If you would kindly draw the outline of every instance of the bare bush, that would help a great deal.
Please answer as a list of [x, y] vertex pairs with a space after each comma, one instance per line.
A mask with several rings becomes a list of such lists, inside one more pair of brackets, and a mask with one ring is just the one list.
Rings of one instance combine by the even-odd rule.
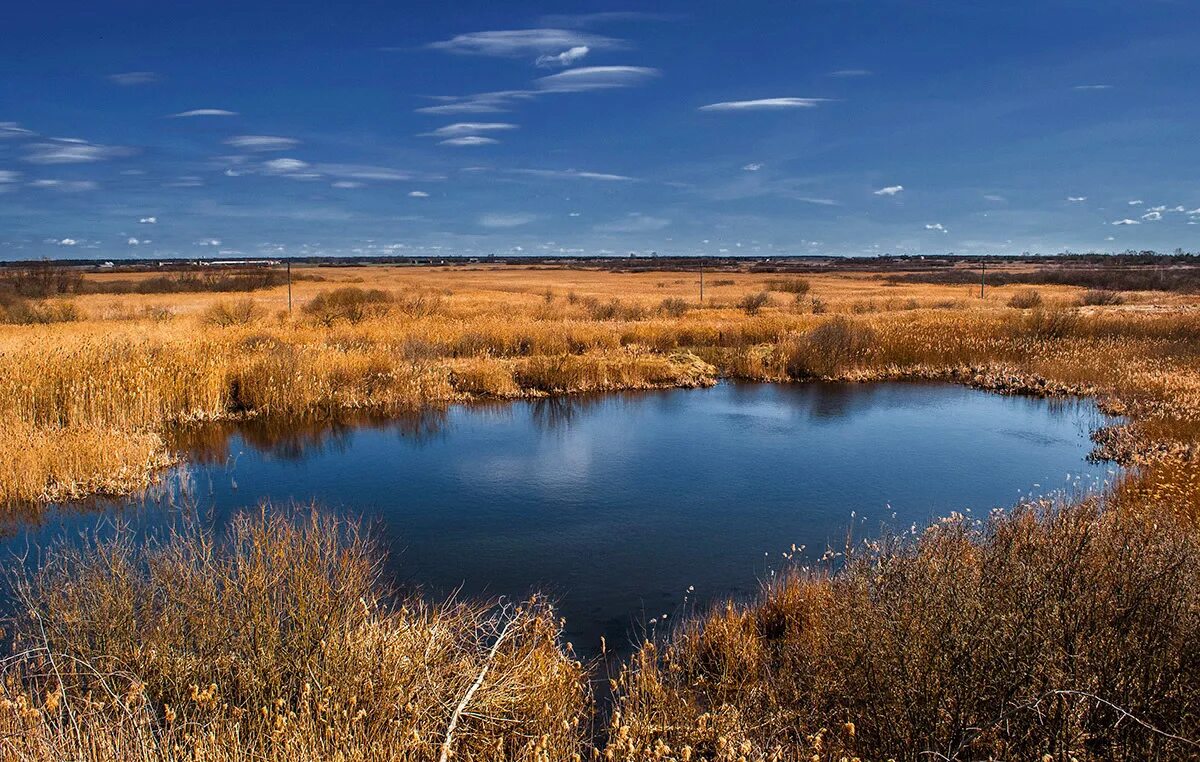
[[787, 293], [791, 293], [800, 296], [807, 294], [811, 288], [811, 284], [807, 279], [796, 277], [792, 278], [769, 279], [765, 283], [766, 290]]
[[1042, 296], [1037, 290], [1031, 289], [1023, 289], [1013, 294], [1006, 303], [1009, 307], [1017, 309], [1033, 309], [1041, 306], [1043, 302]]
[[681, 317], [686, 314], [689, 309], [689, 305], [684, 299], [676, 298], [667, 298], [662, 301], [659, 308], [660, 312], [671, 317]]
[[654, 748], [689, 749], [694, 759], [730, 759], [720, 749], [736, 749], [743, 759], [867, 759], [1126, 760], [1194, 758], [1200, 746], [1200, 543], [1193, 529], [1165, 512], [1156, 515], [1103, 509], [1092, 501], [1062, 508], [1036, 506], [993, 516], [985, 525], [960, 517], [938, 524], [917, 538], [895, 539], [851, 552], [842, 569], [796, 570], [768, 586], [758, 603], [721, 606], [662, 646], [646, 644], [617, 683], [618, 703], [609, 732], [619, 762], [652, 758]]
[[201, 313], [201, 321], [205, 324], [223, 328], [247, 325], [251, 324], [263, 316], [264, 312], [252, 299], [247, 298], [233, 301], [220, 301], [212, 304]]
[[787, 349], [786, 370], [792, 378], [835, 377], [854, 367], [864, 364], [876, 340], [876, 333], [872, 328], [844, 316], [838, 315], [826, 321], [795, 342]]
[[320, 324], [329, 326], [339, 321], [344, 321], [354, 324], [386, 313], [394, 300], [393, 296], [386, 291], [374, 289], [368, 290], [353, 286], [347, 286], [320, 293], [302, 307], [302, 311]]
[[1109, 306], [1122, 304], [1126, 301], [1123, 296], [1115, 291], [1106, 289], [1089, 289], [1082, 294], [1080, 298], [1080, 306]]
[[748, 315], [753, 316], [759, 314], [763, 308], [770, 306], [772, 302], [770, 295], [766, 291], [745, 295], [738, 301], [737, 306], [741, 309]]

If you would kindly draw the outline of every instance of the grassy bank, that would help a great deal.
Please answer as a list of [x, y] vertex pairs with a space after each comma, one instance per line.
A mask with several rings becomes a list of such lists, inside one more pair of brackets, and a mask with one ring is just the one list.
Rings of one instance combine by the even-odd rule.
[[1200, 535], [1154, 506], [1086, 503], [1067, 506], [1033, 506], [980, 523], [953, 517], [920, 534], [857, 547], [843, 565], [796, 569], [767, 586], [758, 600], [718, 606], [657, 643], [646, 642], [612, 680], [613, 711], [597, 713], [586, 670], [562, 640], [559, 620], [545, 601], [489, 605], [389, 597], [378, 583], [379, 557], [356, 527], [310, 512], [266, 509], [237, 517], [223, 537], [191, 529], [142, 545], [124, 536], [55, 550], [44, 565], [14, 578], [21, 605], [11, 627], [15, 655], [0, 662], [0, 758], [30, 760], [477, 760], [683, 760], [1002, 759], [1097, 760], [1186, 759], [1200, 752]]
[[915, 285], [884, 298], [894, 287], [862, 279], [726, 279], [733, 285], [713, 287], [703, 309], [680, 297], [691, 281], [604, 273], [523, 273], [529, 282], [513, 280], [515, 273], [453, 273], [461, 290], [448, 288], [450, 274], [404, 273], [387, 288], [369, 289], [332, 280], [299, 282], [292, 313], [268, 307], [270, 298], [232, 301], [220, 294], [189, 294], [182, 303], [165, 296], [72, 297], [71, 305], [84, 319], [68, 323], [0, 327], [0, 502], [44, 502], [93, 494], [120, 494], [146, 486], [155, 469], [177, 457], [165, 445], [170, 428], [183, 422], [251, 417], [328, 417], [352, 410], [397, 413], [481, 397], [502, 398], [623, 389], [709, 385], [721, 376], [759, 380], [940, 378], [1002, 391], [1097, 395], [1108, 409], [1134, 416], [1139, 426], [1106, 441], [1106, 451], [1132, 463], [1191, 458], [1200, 430], [1200, 314], [1171, 301], [1081, 308], [1075, 291], [1047, 291], [1032, 310], [1008, 306], [1010, 296], [1001, 291], [988, 300], [947, 300], [956, 290]]

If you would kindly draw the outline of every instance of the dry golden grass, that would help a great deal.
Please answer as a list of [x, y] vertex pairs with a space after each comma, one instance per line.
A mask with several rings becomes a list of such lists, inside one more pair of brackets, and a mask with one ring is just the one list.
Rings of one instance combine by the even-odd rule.
[[[219, 294], [85, 294], [68, 300], [85, 320], [50, 325], [0, 326], [0, 420], [21, 422], [0, 429], [0, 502], [32, 501], [140, 488], [171, 455], [161, 444], [168, 428], [179, 422], [253, 416], [329, 416], [355, 409], [395, 412], [476, 398], [709, 384], [720, 376], [770, 380], [805, 378], [949, 378], [1005, 391], [1098, 393], [1111, 408], [1131, 413], [1176, 451], [1195, 441], [1200, 399], [1200, 357], [1194, 340], [1200, 317], [1183, 295], [1131, 294], [1125, 306], [1077, 307], [1082, 289], [1040, 286], [1041, 304], [1032, 310], [1006, 306], [1020, 286], [993, 289], [982, 301], [960, 286], [897, 284], [863, 273], [813, 275], [802, 280], [746, 273], [710, 274], [704, 307], [698, 306], [696, 274], [510, 268], [320, 268], [318, 276], [294, 284], [294, 312], [286, 312], [287, 289], [268, 289], [235, 299]], [[1128, 438], [1124, 450], [1146, 453], [1148, 436]], [[745, 298], [766, 293], [769, 300], [747, 311]], [[63, 444], [55, 448], [27, 448], [30, 439]]]
[[[1040, 304], [1007, 306], [1026, 286], [991, 289], [982, 301], [973, 287], [889, 283], [868, 273], [805, 275], [808, 289], [767, 274], [709, 273], [704, 306], [696, 304], [696, 274], [507, 268], [419, 269], [321, 268], [319, 280], [297, 282], [291, 315], [282, 289], [255, 291], [243, 306], [217, 294], [81, 295], [68, 301], [85, 320], [47, 325], [0, 326], [0, 500], [42, 501], [140, 488], [170, 456], [163, 437], [178, 422], [244, 418], [326, 417], [352, 410], [396, 412], [485, 397], [507, 398], [611, 389], [709, 384], [722, 377], [770, 380], [939, 378], [1009, 393], [1090, 395], [1131, 422], [1098, 437], [1099, 451], [1137, 467], [1107, 501], [1024, 509], [979, 526], [956, 518], [923, 534], [857, 550], [845, 565], [793, 571], [765, 589], [759, 600], [719, 606], [661, 642], [644, 645], [614, 680], [615, 714], [595, 715], [585, 670], [560, 640], [560, 624], [544, 601], [509, 608], [390, 599], [378, 588], [376, 558], [351, 528], [318, 515], [257, 513], [238, 518], [225, 540], [194, 531], [142, 547], [124, 539], [49, 553], [46, 565], [17, 580], [24, 609], [11, 629], [18, 649], [0, 678], [0, 759], [344, 760], [425, 759], [463, 759], [559, 760], [580, 757], [618, 760], [1077, 759], [1195, 758], [1200, 740], [1200, 551], [1194, 524], [1200, 513], [1200, 316], [1194, 297], [1124, 292], [1125, 304], [1079, 306], [1083, 289], [1039, 285]], [[360, 312], [347, 292], [333, 300], [319, 295], [348, 287], [387, 292]], [[738, 303], [764, 291], [771, 301], [750, 316]]]
[[264, 509], [236, 517], [223, 537], [192, 528], [140, 545], [127, 535], [54, 549], [45, 565], [15, 581], [21, 610], [14, 625], [16, 656], [0, 661], [0, 759], [105, 761], [112, 760], [430, 760], [445, 755], [458, 759], [560, 760], [582, 751], [590, 728], [591, 705], [583, 668], [561, 644], [554, 609], [541, 600], [495, 605], [450, 602], [435, 606], [415, 597], [396, 601], [384, 595], [378, 579], [379, 557], [355, 526], [305, 510]]

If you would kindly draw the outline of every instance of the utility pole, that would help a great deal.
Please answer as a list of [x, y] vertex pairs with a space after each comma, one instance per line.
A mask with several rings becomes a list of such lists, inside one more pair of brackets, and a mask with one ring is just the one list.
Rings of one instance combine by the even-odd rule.
[[291, 266], [290, 258], [286, 262], [286, 263], [288, 294], [288, 311], [290, 315], [292, 311], [292, 289]]
[[981, 271], [980, 294], [981, 299], [985, 298], [986, 266], [986, 259], [984, 256], [981, 260]]
[[699, 300], [700, 306], [703, 306], [704, 298], [704, 260], [701, 256], [699, 270]]

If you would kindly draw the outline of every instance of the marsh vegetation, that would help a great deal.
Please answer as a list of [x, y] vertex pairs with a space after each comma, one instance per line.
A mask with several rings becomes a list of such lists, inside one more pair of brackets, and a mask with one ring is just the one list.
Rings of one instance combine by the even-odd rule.
[[1039, 284], [1036, 304], [1004, 286], [977, 300], [960, 285], [917, 284], [846, 275], [812, 276], [802, 294], [814, 309], [774, 302], [759, 275], [735, 274], [701, 305], [691, 276], [562, 271], [380, 269], [364, 284], [355, 270], [297, 283], [293, 313], [280, 287], [254, 291], [245, 309], [219, 293], [22, 295], [71, 310], [75, 320], [3, 326], [0, 338], [0, 500], [27, 504], [139, 489], [173, 458], [165, 434], [185, 421], [296, 416], [319, 418], [350, 409], [392, 413], [484, 397], [505, 399], [587, 391], [709, 385], [720, 379], [943, 379], [1008, 393], [1090, 396], [1131, 422], [1099, 435], [1102, 454], [1137, 468], [1107, 496], [1069, 504], [1032, 506], [977, 522], [957, 516], [915, 537], [847, 547], [829, 563], [800, 564], [765, 587], [758, 599], [720, 605], [641, 647], [612, 677], [613, 712], [597, 712], [588, 674], [560, 636], [561, 624], [548, 602], [444, 603], [393, 596], [381, 585], [377, 553], [354, 528], [309, 510], [250, 512], [219, 537], [198, 528], [144, 546], [119, 535], [54, 553], [13, 580], [20, 599], [0, 682], [0, 756], [34, 759], [546, 759], [979, 759], [1137, 759], [1194, 757], [1200, 737], [1200, 588], [1196, 524], [1200, 485], [1195, 459], [1200, 439], [1200, 320], [1188, 295], [1125, 291], [1120, 304], [1059, 283]]

